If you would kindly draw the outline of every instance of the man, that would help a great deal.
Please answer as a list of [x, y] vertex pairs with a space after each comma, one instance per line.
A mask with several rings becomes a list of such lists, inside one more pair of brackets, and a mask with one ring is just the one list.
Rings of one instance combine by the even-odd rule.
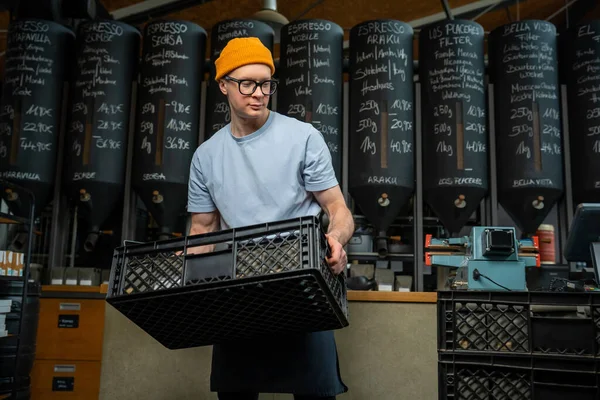
[[[354, 232], [353, 218], [347, 207], [334, 173], [328, 148], [321, 134], [311, 125], [269, 110], [267, 105], [276, 88], [276, 82], [271, 79], [275, 69], [271, 53], [257, 38], [236, 38], [229, 42], [216, 61], [216, 79], [223, 94], [227, 96], [232, 121], [199, 147], [194, 155], [190, 169], [188, 211], [192, 213], [191, 235], [213, 231], [310, 215], [316, 215], [323, 209], [329, 218], [327, 238], [331, 248], [331, 255], [327, 262], [334, 273], [338, 274], [346, 268], [347, 258], [343, 248]], [[258, 400], [258, 393], [293, 393], [296, 400], [331, 399], [348, 390], [340, 378], [336, 346], [333, 331], [316, 333], [266, 337], [258, 340], [214, 346], [210, 390], [218, 392], [220, 400]]]

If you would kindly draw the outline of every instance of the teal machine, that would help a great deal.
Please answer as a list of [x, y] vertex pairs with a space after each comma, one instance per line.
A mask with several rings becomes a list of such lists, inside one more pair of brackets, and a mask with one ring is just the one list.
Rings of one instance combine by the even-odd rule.
[[540, 266], [538, 237], [517, 240], [515, 227], [472, 227], [471, 235], [458, 238], [437, 239], [427, 234], [425, 246], [426, 250], [426, 264], [431, 266], [457, 268], [452, 287], [454, 289], [482, 290], [487, 291], [495, 290], [526, 291], [526, 268]]

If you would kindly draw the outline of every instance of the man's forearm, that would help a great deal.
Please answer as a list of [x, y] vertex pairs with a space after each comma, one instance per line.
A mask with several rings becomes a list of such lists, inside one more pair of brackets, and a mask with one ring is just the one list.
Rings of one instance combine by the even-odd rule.
[[[192, 222], [190, 226], [189, 233], [190, 236], [208, 233], [217, 231], [219, 228], [219, 220], [217, 216], [214, 216], [214, 218], [192, 218]], [[214, 244], [210, 245], [206, 245], [188, 248], [188, 254], [198, 254], [211, 252], [215, 250], [215, 245]]]
[[[209, 245], [200, 246], [192, 247], [188, 247], [187, 254], [200, 254], [213, 252], [215, 248], [214, 244]], [[190, 236], [212, 232], [214, 230], [210, 229], [205, 229], [205, 227], [196, 227], [195, 228], [193, 224], [190, 228], [189, 234]]]
[[355, 230], [354, 220], [352, 215], [348, 208], [344, 204], [336, 207], [331, 210], [328, 216], [329, 220], [328, 235], [333, 237], [344, 246], [346, 245], [352, 236]]

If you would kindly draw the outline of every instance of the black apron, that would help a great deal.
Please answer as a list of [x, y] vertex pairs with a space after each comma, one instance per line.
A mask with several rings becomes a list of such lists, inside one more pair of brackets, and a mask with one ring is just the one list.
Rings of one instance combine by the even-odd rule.
[[336, 345], [333, 331], [263, 337], [259, 339], [217, 345], [213, 346], [213, 354], [211, 380], [211, 390], [218, 392], [288, 393], [299, 395], [324, 396], [335, 396], [348, 390], [341, 378]]

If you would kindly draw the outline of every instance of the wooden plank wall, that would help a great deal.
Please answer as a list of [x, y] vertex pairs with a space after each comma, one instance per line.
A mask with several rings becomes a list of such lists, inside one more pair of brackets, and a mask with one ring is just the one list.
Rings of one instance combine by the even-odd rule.
[[[384, 18], [397, 19], [406, 22], [444, 11], [439, 0], [403, 0], [399, 1], [375, 0], [278, 0], [278, 10], [290, 20], [300, 17], [327, 19], [340, 25], [345, 30], [345, 38], [348, 39], [350, 30], [354, 25], [366, 20]], [[192, 7], [168, 17], [193, 21], [207, 30], [210, 40], [210, 30], [217, 22], [228, 19], [248, 17], [262, 8], [263, 0], [213, 0], [204, 4]], [[495, 10], [481, 17], [477, 20], [488, 32], [501, 25], [510, 22], [509, 15], [515, 21], [518, 14], [521, 19], [545, 19], [569, 1], [567, 0], [520, 0], [519, 5], [514, 5], [506, 9]], [[142, 2], [144, 0], [100, 0], [110, 12], [131, 5]], [[476, 2], [478, 0], [449, 0], [449, 5], [453, 8]], [[8, 13], [0, 13], [0, 29], [7, 29], [9, 21]], [[600, 5], [596, 7], [586, 18], [600, 18]], [[6, 33], [0, 33], [0, 52], [4, 51], [6, 43]], [[551, 21], [558, 24], [565, 23], [565, 13], [561, 13]]]
[[[351, 27], [361, 22], [372, 19], [396, 19], [407, 22], [441, 12], [443, 9], [439, 0], [403, 0], [399, 1], [381, 0], [278, 0], [278, 11], [292, 21], [302, 15], [303, 19], [316, 18], [329, 20], [341, 26], [344, 30], [347, 41]], [[263, 0], [213, 0], [201, 5], [192, 7], [168, 17], [196, 22], [208, 32], [208, 43], [210, 43], [210, 28], [220, 21], [233, 18], [246, 18], [262, 8]], [[487, 32], [510, 21], [510, 17], [515, 21], [518, 15], [520, 19], [545, 19], [566, 4], [570, 0], [520, 0], [519, 5], [514, 5], [506, 9], [495, 10], [477, 19]], [[144, 0], [100, 0], [109, 12], [138, 3]], [[449, 0], [449, 4], [452, 9], [478, 0]], [[0, 30], [7, 29], [9, 21], [8, 13], [0, 13]], [[586, 16], [586, 19], [600, 18], [600, 4]], [[0, 31], [0, 55], [4, 52], [6, 45], [6, 33]], [[564, 12], [554, 18], [551, 22], [562, 25], [566, 19]], [[415, 59], [418, 59], [418, 48], [415, 37]], [[0, 56], [0, 76], [3, 69], [3, 58]], [[278, 49], [276, 45], [274, 57], [278, 57]]]
[[[441, 12], [443, 9], [439, 0], [403, 0], [399, 1], [379, 0], [278, 0], [278, 11], [291, 21], [303, 14], [302, 19], [315, 18], [326, 19], [340, 25], [345, 31], [345, 40], [349, 39], [350, 29], [355, 25], [366, 20], [390, 18], [407, 22]], [[248, 17], [262, 8], [263, 0], [213, 0], [208, 3], [190, 8], [172, 15], [169, 17], [192, 21], [198, 24], [208, 31], [210, 41], [210, 28], [220, 21], [233, 18]], [[477, 19], [487, 32], [510, 21], [509, 17], [516, 21], [518, 14], [521, 19], [545, 19], [566, 4], [569, 0], [520, 0], [519, 6], [514, 5], [506, 9], [495, 10]], [[103, 4], [111, 11], [139, 2], [141, 0], [102, 0]], [[449, 7], [454, 8], [474, 2], [474, 0], [449, 0]], [[565, 13], [562, 13], [550, 21], [559, 24], [565, 23]], [[600, 5], [588, 17], [600, 16]], [[415, 59], [419, 56], [415, 45]], [[308, 8], [316, 3], [318, 4], [306, 12]], [[274, 56], [278, 57], [278, 51], [276, 47]]]

